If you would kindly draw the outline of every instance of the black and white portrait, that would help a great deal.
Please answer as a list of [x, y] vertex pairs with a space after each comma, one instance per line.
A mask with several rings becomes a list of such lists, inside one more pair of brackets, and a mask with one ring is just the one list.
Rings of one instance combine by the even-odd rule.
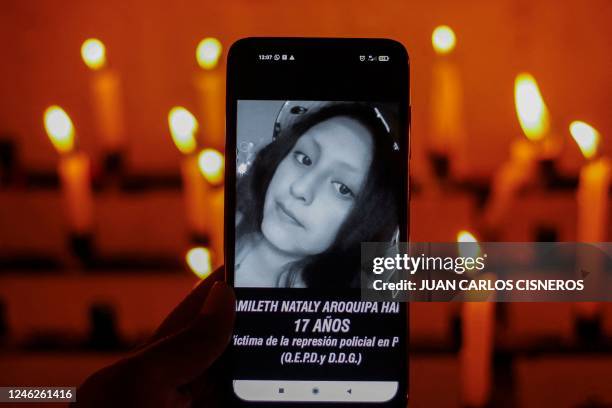
[[285, 101], [244, 101], [238, 101], [235, 275], [235, 286], [240, 287], [294, 287], [299, 288], [359, 287], [361, 242], [388, 242], [396, 238], [402, 191], [401, 163], [402, 159], [398, 141], [395, 105], [357, 102]]

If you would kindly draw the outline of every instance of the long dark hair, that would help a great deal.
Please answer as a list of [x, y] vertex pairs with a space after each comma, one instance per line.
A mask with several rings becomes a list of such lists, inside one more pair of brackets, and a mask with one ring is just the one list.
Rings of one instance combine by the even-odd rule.
[[401, 165], [400, 150], [392, 148], [397, 139], [389, 131], [387, 123], [379, 115], [379, 111], [365, 103], [347, 103], [331, 104], [309, 114], [278, 135], [276, 139], [258, 152], [248, 173], [239, 180], [237, 188], [238, 209], [242, 214], [242, 219], [237, 227], [236, 236], [242, 237], [249, 233], [261, 231], [265, 198], [268, 186], [280, 162], [287, 156], [301, 136], [313, 126], [328, 119], [341, 116], [356, 120], [368, 129], [372, 137], [373, 145], [373, 157], [364, 186], [356, 197], [356, 201], [351, 211], [342, 225], [332, 245], [325, 252], [307, 257], [290, 265], [288, 286], [300, 271], [302, 278], [308, 287], [355, 287], [359, 285], [359, 277], [361, 250], [361, 242], [390, 241], [398, 225], [398, 213], [401, 203], [400, 193]]

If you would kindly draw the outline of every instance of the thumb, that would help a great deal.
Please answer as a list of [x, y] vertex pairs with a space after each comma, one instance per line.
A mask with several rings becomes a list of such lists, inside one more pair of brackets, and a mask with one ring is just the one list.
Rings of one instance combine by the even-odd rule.
[[235, 297], [232, 289], [224, 281], [218, 281], [212, 287], [202, 307], [199, 315], [192, 324], [174, 335], [158, 341], [143, 351], [141, 357], [146, 363], [147, 367], [151, 367], [165, 382], [175, 385], [179, 385], [189, 382], [207, 370], [221, 355], [229, 343], [233, 330], [235, 314]]

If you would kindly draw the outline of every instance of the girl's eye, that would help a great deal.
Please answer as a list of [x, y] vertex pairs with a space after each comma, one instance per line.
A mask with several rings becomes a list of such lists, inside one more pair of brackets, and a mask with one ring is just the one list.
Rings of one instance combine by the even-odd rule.
[[294, 154], [295, 159], [301, 164], [307, 166], [308, 166], [312, 165], [312, 161], [310, 157], [303, 153], [298, 151], [297, 150]]
[[343, 197], [350, 198], [354, 197], [354, 194], [350, 188], [344, 184], [340, 182], [332, 182], [336, 191]]

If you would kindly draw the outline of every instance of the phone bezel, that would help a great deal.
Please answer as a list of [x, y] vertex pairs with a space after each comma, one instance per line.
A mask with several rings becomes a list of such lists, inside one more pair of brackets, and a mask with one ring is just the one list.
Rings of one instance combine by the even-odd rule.
[[[226, 160], [225, 168], [224, 245], [226, 282], [234, 286], [236, 182], [236, 163], [234, 156], [237, 146], [237, 100], [318, 100], [396, 102], [399, 108], [400, 129], [405, 129], [405, 137], [400, 138], [400, 149], [406, 154], [402, 166], [404, 210], [400, 215], [400, 240], [406, 243], [409, 239], [409, 183], [410, 129], [411, 117], [409, 85], [410, 81], [409, 58], [405, 47], [397, 41], [385, 39], [345, 38], [280, 38], [250, 37], [236, 41], [228, 51], [226, 85], [226, 158], [231, 153], [231, 160]], [[295, 55], [297, 67], [287, 68], [287, 63], [257, 60], [257, 55], [264, 53], [280, 53], [284, 50]], [[359, 53], [377, 55], [385, 54], [390, 57], [389, 63], [361, 64], [358, 59]], [[355, 56], [354, 62], [343, 66], [333, 64], [351, 55]], [[409, 311], [407, 302], [405, 306], [406, 322], [406, 339], [408, 339]], [[408, 395], [408, 370], [406, 370], [405, 382], [399, 386]], [[326, 64], [312, 64], [313, 57], [324, 60]], [[364, 78], [370, 79], [357, 86], [353, 85]], [[300, 80], [289, 81], [292, 75]]]

